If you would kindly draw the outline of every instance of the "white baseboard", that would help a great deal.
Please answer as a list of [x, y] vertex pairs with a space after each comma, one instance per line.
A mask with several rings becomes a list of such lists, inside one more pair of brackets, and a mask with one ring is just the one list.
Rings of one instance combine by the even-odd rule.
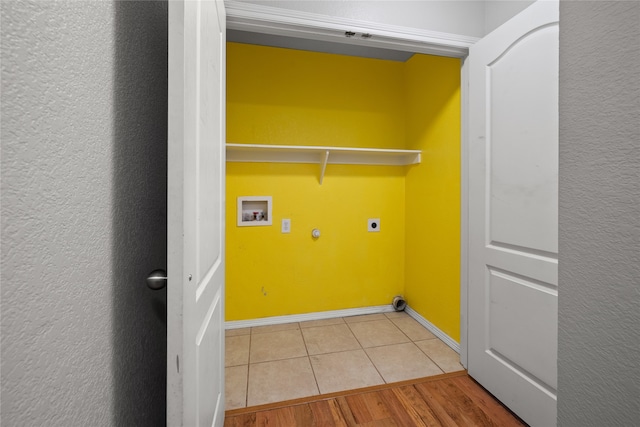
[[[383, 305], [381, 306], [375, 306], [338, 310], [291, 315], [269, 317], [236, 321], [229, 321], [225, 322], [225, 329], [229, 330], [233, 329], [262, 326], [316, 320], [371, 314], [386, 313], [395, 311], [391, 305]], [[405, 307], [405, 312], [459, 354], [460, 352], [460, 344], [408, 306]]]
[[431, 332], [451, 348], [459, 354], [460, 354], [460, 344], [454, 340], [441, 330], [423, 317], [419, 313], [407, 306], [404, 311], [411, 317]]
[[225, 322], [225, 330], [261, 326], [307, 321], [329, 319], [331, 318], [383, 313], [388, 312], [394, 312], [392, 305], [383, 305], [381, 306], [375, 306], [338, 310], [291, 315], [269, 317], [236, 321], [229, 321]]

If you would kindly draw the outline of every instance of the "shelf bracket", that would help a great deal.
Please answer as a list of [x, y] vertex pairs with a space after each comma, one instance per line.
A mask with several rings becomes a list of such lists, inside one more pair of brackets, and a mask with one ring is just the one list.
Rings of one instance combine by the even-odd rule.
[[319, 181], [320, 185], [322, 185], [329, 157], [331, 151], [327, 150], [326, 150], [324, 154], [324, 158], [321, 164], [321, 171]]

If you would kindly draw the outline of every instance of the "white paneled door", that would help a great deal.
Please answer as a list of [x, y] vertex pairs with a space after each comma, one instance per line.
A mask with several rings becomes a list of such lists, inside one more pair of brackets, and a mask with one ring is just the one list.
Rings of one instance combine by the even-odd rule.
[[556, 426], [558, 258], [558, 79], [559, 63], [558, 3], [554, 1], [538, 1], [473, 46], [468, 59], [469, 82], [469, 251], [468, 326], [468, 373], [531, 426]]
[[222, 426], [224, 421], [224, 234], [225, 142], [224, 114], [225, 92], [225, 35], [226, 21], [223, 2], [210, 0], [173, 0], [168, 3], [169, 13], [168, 173], [167, 348], [167, 426]]

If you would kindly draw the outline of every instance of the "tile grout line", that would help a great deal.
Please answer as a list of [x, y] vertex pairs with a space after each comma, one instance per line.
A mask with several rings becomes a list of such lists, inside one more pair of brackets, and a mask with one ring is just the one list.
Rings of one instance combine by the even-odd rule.
[[[416, 345], [420, 351], [440, 369], [443, 373], [447, 373], [433, 358], [426, 353], [423, 349]], [[428, 341], [426, 340], [421, 340], [424, 341]]]
[[[360, 350], [362, 350], [366, 357], [374, 368], [378, 374], [383, 383], [386, 384], [386, 381], [383, 376], [378, 369], [369, 356], [366, 350], [351, 327], [349, 323], [345, 321], [351, 333], [354, 337], [360, 346]], [[354, 323], [364, 323], [362, 322], [351, 322]]]
[[[435, 364], [438, 369], [444, 373], [446, 373], [442, 367], [419, 346], [417, 346], [416, 341], [415, 341], [402, 331], [400, 327], [393, 322], [393, 320], [387, 316], [392, 323], [399, 329], [401, 330], [401, 331], [424, 355]], [[433, 339], [439, 339], [438, 337], [434, 335]], [[423, 340], [419, 340], [422, 341], [427, 341], [427, 339]]]
[[[364, 347], [353, 330], [351, 328], [347, 322], [350, 331], [360, 346], [361, 349], [367, 358], [378, 374], [382, 380], [384, 384], [388, 384], [384, 377], [375, 364], [371, 359], [369, 355]], [[363, 323], [361, 322], [353, 322], [356, 323]]]
[[[360, 341], [355, 333], [351, 328], [347, 322], [347, 326], [348, 326], [350, 331], [360, 346], [360, 348], [363, 352], [380, 377], [385, 385], [386, 384], [388, 383], [373, 361]], [[361, 322], [353, 322], [356, 323], [363, 323]]]
[[299, 328], [305, 348], [307, 360], [311, 369], [318, 394], [318, 395], [322, 393], [320, 393], [320, 388], [318, 382], [316, 373], [312, 363], [311, 364], [310, 356], [306, 340], [303, 332], [303, 328], [301, 327], [300, 322], [298, 322], [299, 326]]
[[306, 340], [304, 335], [302, 325], [301, 327], [300, 322], [296, 322], [298, 325], [299, 330], [305, 349], [307, 361], [308, 362], [311, 369], [318, 394], [320, 394], [319, 386], [317, 380], [316, 375], [311, 362], [308, 348]]
[[302, 328], [300, 328], [300, 332], [302, 335], [302, 340], [304, 343], [304, 347], [307, 351], [307, 359], [311, 368], [311, 372], [313, 375], [313, 382], [314, 380], [316, 384], [316, 388], [318, 391], [318, 395], [323, 394], [321, 393], [320, 392], [320, 384], [318, 384], [318, 376], [316, 373], [316, 371], [313, 366], [313, 363], [311, 363], [311, 356], [309, 353], [309, 347], [307, 347], [307, 340], [304, 339], [304, 332], [302, 332]]
[[[388, 321], [409, 341], [406, 343], [411, 343], [419, 349], [420, 353], [424, 354], [441, 372], [446, 373], [444, 369], [427, 352], [417, 345], [417, 342], [432, 341], [430, 340], [443, 341], [436, 336], [424, 339], [413, 340], [394, 320], [402, 316], [388, 316], [388, 313], [380, 313], [384, 315], [384, 320]], [[319, 385], [318, 374], [311, 360], [311, 356], [303, 329], [310, 329], [334, 325], [321, 325], [305, 328], [302, 327], [301, 322], [291, 322], [293, 328], [284, 330], [298, 330], [305, 349], [305, 356], [308, 363], [311, 368], [317, 393], [321, 394]], [[347, 325], [347, 329], [351, 334], [358, 345], [360, 350], [364, 352], [368, 360], [373, 366], [384, 384], [389, 384], [380, 371], [379, 367], [375, 364], [368, 352], [352, 328], [351, 324], [365, 323], [383, 319], [370, 319], [358, 321], [347, 322], [345, 317], [340, 317], [341, 322], [336, 325]], [[245, 408], [248, 407], [249, 394], [249, 385], [251, 377], [252, 365], [256, 365], [266, 363], [282, 360], [300, 359], [302, 356], [284, 358], [284, 359], [267, 360], [253, 363], [251, 361], [251, 352], [253, 344], [253, 336], [254, 333], [253, 328], [249, 328], [249, 342], [247, 368], [247, 378], [245, 392]], [[368, 347], [369, 348], [378, 348], [391, 346], [395, 346], [402, 343], [391, 344]], [[323, 354], [337, 354], [343, 351], [331, 351]], [[269, 332], [260, 332], [255, 334], [257, 335]], [[282, 332], [277, 330], [271, 333]]]
[[[349, 330], [356, 340], [356, 341], [360, 347], [360, 349], [364, 351], [364, 346], [363, 348], [362, 344], [353, 330], [348, 322], [344, 322], [346, 323]], [[360, 322], [354, 322], [357, 323], [362, 323]], [[366, 350], [365, 353], [366, 355]]]
[[[414, 340], [410, 338], [407, 334], [405, 334], [410, 340], [418, 349], [421, 352], [432, 362], [434, 363], [434, 364], [442, 373], [446, 373], [442, 367], [426, 353], [423, 349], [418, 346]], [[398, 326], [390, 319], [398, 329], [402, 329]], [[438, 337], [434, 335], [434, 337], [430, 339], [439, 339]], [[426, 340], [419, 340], [422, 341], [428, 341]], [[401, 332], [403, 332], [404, 333], [405, 332], [401, 330]]]
[[[378, 367], [375, 363], [371, 358], [368, 352], [363, 348], [365, 354], [372, 364], [386, 385], [388, 382], [380, 371]], [[388, 317], [385, 312], [385, 316], [390, 323], [400, 331], [400, 333], [404, 335], [409, 341], [415, 345], [415, 344], [411, 338], [406, 334], [402, 330], [399, 326], [394, 323], [392, 319]], [[375, 346], [371, 347], [368, 348], [374, 348], [385, 347], [383, 346]], [[391, 345], [395, 346], [398, 344], [402, 344], [400, 343], [395, 343], [397, 344], [391, 344]]]
[[249, 330], [249, 344], [247, 362], [247, 376], [245, 394], [245, 407], [248, 407], [248, 400], [249, 384], [251, 369], [250, 371], [251, 362], [250, 364], [251, 356], [251, 349], [252, 337], [251, 330]]
[[390, 318], [387, 317], [387, 320], [389, 320], [393, 326], [397, 328], [409, 341], [413, 343], [413, 340]]
[[[434, 363], [435, 366], [443, 372], [441, 373], [446, 373], [442, 367], [432, 358], [419, 346], [413, 341], [414, 345], [433, 363]], [[427, 340], [419, 340], [422, 341], [429, 341]], [[436, 337], [432, 339], [439, 339]]]
[[367, 351], [363, 348], [365, 355], [372, 365], [382, 380], [384, 384], [388, 384], [387, 380], [386, 380], [382, 374], [379, 369], [373, 361]]

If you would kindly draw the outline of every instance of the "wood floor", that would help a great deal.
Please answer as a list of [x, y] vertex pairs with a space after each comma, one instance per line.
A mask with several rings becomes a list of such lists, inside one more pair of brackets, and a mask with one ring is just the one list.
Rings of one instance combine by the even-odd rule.
[[272, 404], [227, 411], [224, 426], [229, 427], [277, 426], [290, 427], [361, 426], [371, 427], [386, 426], [527, 426], [463, 371], [455, 373], [350, 391], [330, 394]]

